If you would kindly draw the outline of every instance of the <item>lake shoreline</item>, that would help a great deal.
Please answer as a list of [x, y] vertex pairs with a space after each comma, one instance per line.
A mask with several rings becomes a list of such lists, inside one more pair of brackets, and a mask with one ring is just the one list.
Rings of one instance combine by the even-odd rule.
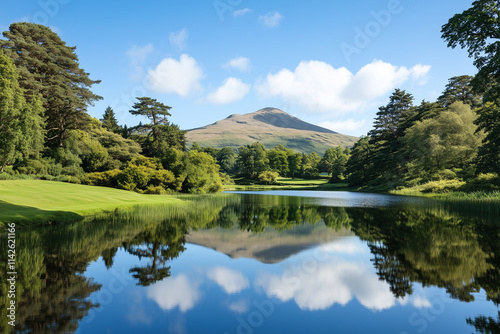
[[120, 210], [126, 210], [145, 205], [162, 205], [177, 206], [184, 205], [190, 202], [171, 195], [147, 195], [119, 189], [40, 180], [2, 180], [0, 184], [0, 227], [12, 222], [17, 224], [19, 228], [30, 228], [60, 222], [80, 220], [100, 214]]
[[[82, 220], [86, 218], [119, 210], [131, 210], [139, 206], [150, 205], [163, 205], [176, 206], [188, 204], [188, 200], [182, 199], [175, 195], [146, 195], [119, 189], [40, 180], [2, 180], [0, 184], [0, 226], [5, 226], [9, 223], [14, 222], [21, 228], [30, 228], [69, 221]], [[224, 187], [224, 191], [259, 191], [282, 190], [317, 191], [338, 191], [361, 192], [388, 195], [422, 197], [445, 201], [473, 203], [500, 203], [500, 193], [448, 193], [442, 194], [406, 193], [401, 191], [381, 192], [375, 192], [348, 187], [346, 184], [330, 184], [326, 183], [317, 185], [301, 185], [287, 184], [275, 186], [271, 185], [251, 185], [239, 186], [229, 185]]]

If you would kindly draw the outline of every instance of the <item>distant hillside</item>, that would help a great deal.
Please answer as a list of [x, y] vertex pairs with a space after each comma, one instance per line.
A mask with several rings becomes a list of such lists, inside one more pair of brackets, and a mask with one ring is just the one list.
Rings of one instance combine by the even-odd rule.
[[196, 141], [201, 147], [208, 146], [219, 148], [227, 146], [237, 148], [257, 141], [263, 144], [269, 149], [281, 144], [298, 152], [323, 154], [327, 148], [336, 146], [351, 147], [359, 138], [342, 134], [305, 122], [278, 109], [272, 108], [265, 108], [256, 112], [243, 115], [234, 114], [213, 124], [187, 131], [187, 142], [189, 146]]
[[284, 232], [279, 232], [271, 228], [267, 228], [264, 232], [256, 234], [248, 231], [243, 231], [238, 228], [229, 229], [215, 228], [216, 229], [190, 231], [186, 238], [187, 242], [213, 249], [221, 253], [226, 254], [232, 258], [252, 258], [257, 260], [262, 263], [278, 263], [293, 255], [298, 253], [306, 249], [337, 240], [355, 234], [348, 229], [342, 229], [336, 232], [334, 229], [327, 227], [322, 223], [317, 223], [315, 226], [307, 224], [296, 226]]

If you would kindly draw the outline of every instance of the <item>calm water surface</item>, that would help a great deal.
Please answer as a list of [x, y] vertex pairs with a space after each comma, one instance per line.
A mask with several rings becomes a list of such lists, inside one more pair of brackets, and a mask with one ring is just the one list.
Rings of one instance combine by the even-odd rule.
[[[267, 192], [238, 193], [198, 199], [189, 207], [174, 209], [158, 209], [144, 208], [131, 213], [118, 213], [96, 219], [18, 233], [18, 302], [16, 330], [23, 333], [375, 333], [500, 333], [500, 224], [497, 218], [498, 208], [455, 205], [414, 198], [342, 192], [271, 191]], [[2, 307], [2, 331], [9, 334], [10, 329], [5, 320], [6, 308]], [[2, 238], [2, 249], [7, 248]]]

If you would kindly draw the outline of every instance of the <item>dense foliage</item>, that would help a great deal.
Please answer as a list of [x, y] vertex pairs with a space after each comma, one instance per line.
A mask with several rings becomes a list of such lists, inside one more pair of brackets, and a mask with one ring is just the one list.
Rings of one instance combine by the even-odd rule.
[[[0, 40], [0, 171], [14, 175], [21, 174], [31, 174], [43, 179], [64, 181], [114, 187], [145, 193], [160, 194], [170, 192], [205, 193], [221, 191], [219, 167], [211, 156], [205, 153], [185, 152], [185, 132], [167, 120], [171, 107], [149, 97], [137, 97], [138, 101], [130, 112], [150, 120], [150, 122], [132, 127], [120, 126], [112, 108], [108, 107], [100, 121], [87, 115], [87, 106], [102, 98], [90, 90], [91, 86], [100, 82], [89, 79], [89, 74], [80, 68], [75, 47], [68, 46], [49, 28], [36, 23], [13, 23], [3, 35], [6, 40]], [[229, 155], [226, 159], [221, 155], [225, 168], [231, 169], [234, 162]]]
[[75, 47], [70, 47], [47, 27], [31, 23], [14, 23], [4, 34], [5, 40], [0, 40], [0, 170], [13, 174], [36, 174], [43, 178], [114, 187], [146, 193], [167, 193], [172, 192], [207, 193], [222, 190], [222, 183], [233, 183], [232, 177], [243, 183], [277, 184], [278, 177], [313, 179], [328, 175], [331, 183], [349, 182], [350, 186], [367, 190], [380, 191], [408, 188], [424, 192], [498, 190], [500, 167], [500, 32], [499, 3], [495, 0], [476, 0], [471, 8], [451, 18], [442, 28], [442, 37], [452, 49], [458, 46], [467, 49], [479, 71], [476, 76], [461, 75], [450, 78], [441, 96], [434, 102], [422, 101], [418, 106], [410, 93], [396, 88], [387, 104], [379, 107], [372, 130], [351, 148], [332, 147], [323, 152], [304, 154], [279, 145], [269, 150], [258, 142], [235, 149], [228, 147], [220, 149], [195, 144], [186, 150], [186, 132], [168, 120], [172, 108], [150, 97], [138, 97], [129, 113], [143, 118], [136, 126], [119, 125], [112, 108], [107, 107], [100, 121], [92, 118], [85, 112], [88, 105], [101, 98], [89, 89], [95, 82], [79, 65]]

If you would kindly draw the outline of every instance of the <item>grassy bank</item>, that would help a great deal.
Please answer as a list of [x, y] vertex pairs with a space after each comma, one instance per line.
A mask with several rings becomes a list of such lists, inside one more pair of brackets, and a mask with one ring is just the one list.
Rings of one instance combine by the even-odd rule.
[[407, 188], [409, 189], [396, 190], [388, 192], [395, 195], [414, 196], [431, 198], [441, 200], [452, 201], [456, 202], [483, 203], [500, 203], [500, 191], [495, 191], [489, 192], [483, 191], [465, 192], [461, 192], [453, 191], [441, 193], [425, 193], [420, 191], [416, 191], [411, 188]]
[[254, 191], [277, 190], [317, 190], [321, 191], [330, 190], [338, 190], [340, 191], [355, 190], [347, 187], [349, 186], [346, 183], [328, 184], [329, 178], [315, 179], [302, 179], [282, 178], [278, 178], [277, 183], [273, 185], [263, 185], [259, 184], [243, 185], [223, 185], [225, 191], [237, 190], [238, 191]]
[[0, 226], [8, 222], [18, 222], [23, 226], [31, 226], [36, 225], [44, 221], [49, 222], [55, 220], [73, 219], [77, 216], [86, 216], [105, 211], [142, 205], [171, 204], [180, 204], [186, 202], [172, 196], [144, 195], [133, 192], [110, 188], [80, 185], [67, 183], [38, 180], [2, 180], [0, 184]]

